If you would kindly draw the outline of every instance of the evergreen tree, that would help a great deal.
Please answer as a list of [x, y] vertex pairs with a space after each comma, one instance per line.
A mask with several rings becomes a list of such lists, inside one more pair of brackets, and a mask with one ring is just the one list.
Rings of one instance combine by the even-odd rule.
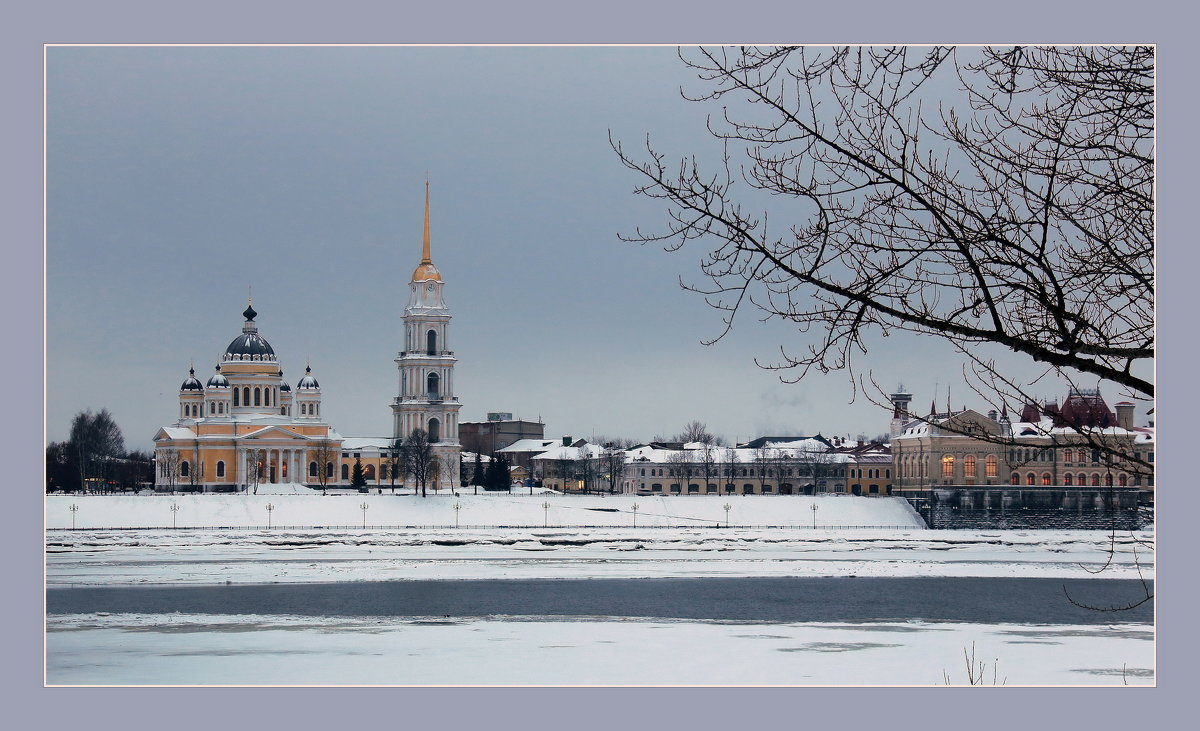
[[352, 471], [351, 480], [352, 487], [357, 488], [359, 492], [366, 492], [367, 484], [360, 458], [356, 458]]
[[475, 456], [473, 473], [470, 482], [475, 488], [475, 493], [478, 494], [478, 487], [485, 484], [485, 477], [480, 454], [476, 452]]

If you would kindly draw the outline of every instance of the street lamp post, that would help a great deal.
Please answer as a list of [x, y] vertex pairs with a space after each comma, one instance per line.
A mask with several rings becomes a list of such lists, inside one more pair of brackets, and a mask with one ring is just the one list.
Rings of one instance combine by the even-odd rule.
[[633, 527], [636, 528], [636, 524], [637, 512], [640, 506], [636, 503], [632, 504], [633, 518]]
[[363, 524], [362, 526], [364, 530], [366, 527], [366, 519], [367, 511], [369, 508], [369, 504], [365, 502], [359, 506], [363, 512]]
[[176, 521], [176, 515], [180, 508], [177, 504], [173, 503], [169, 506], [172, 513], [173, 526], [172, 524], [173, 529], [177, 528]]
[[818, 506], [815, 502], [809, 507], [811, 507], [813, 518], [813, 528], [815, 529], [817, 526], [817, 514]]
[[729, 512], [732, 506], [726, 502], [723, 507], [726, 514], [726, 527], [729, 528]]
[[268, 513], [268, 529], [270, 529], [272, 524], [271, 517], [272, 517], [272, 513], [275, 508], [274, 504], [268, 503], [265, 507]]
[[461, 503], [457, 502], [453, 506], [456, 514], [455, 521], [455, 529], [459, 528], [459, 512], [461, 508]]
[[543, 502], [542, 506], [544, 510], [544, 527], [548, 527], [548, 509], [551, 505], [547, 502]]
[[72, 521], [72, 530], [74, 530], [76, 526], [75, 522], [76, 514], [80, 507], [76, 504], [71, 504], [68, 509], [71, 513]]

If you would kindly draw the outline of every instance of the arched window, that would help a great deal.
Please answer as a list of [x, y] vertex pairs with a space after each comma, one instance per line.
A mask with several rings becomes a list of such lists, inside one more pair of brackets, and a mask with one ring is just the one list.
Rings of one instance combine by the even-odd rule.
[[967, 477], [976, 477], [976, 455], [966, 455], [964, 459], [964, 475]]
[[1064, 486], [1073, 486], [1073, 477], [1071, 473], [1066, 473], [1064, 476]]
[[439, 394], [439, 378], [438, 374], [432, 372], [427, 375], [427, 390], [429, 398], [436, 398]]
[[1100, 476], [1098, 473], [1092, 475], [1092, 480], [1091, 482], [1092, 486], [1100, 486]]
[[1077, 476], [1077, 484], [1080, 486], [1085, 486], [1088, 484], [1087, 477], [1084, 473], [1079, 473]]
[[385, 463], [380, 465], [380, 480], [388, 480], [388, 465]]
[[318, 476], [318, 467], [316, 461], [310, 461], [308, 469], [308, 476], [314, 478]]
[[428, 423], [428, 427], [429, 441], [432, 443], [436, 443], [440, 441], [440, 424], [439, 420], [435, 418], [431, 418]]
[[1027, 473], [1026, 480], [1027, 485], [1036, 485], [1036, 477], [1034, 473], [1030, 472], [1031, 473]]
[[437, 351], [437, 335], [436, 331], [431, 329], [427, 332], [426, 339], [426, 349], [428, 355], [435, 355]]
[[182, 461], [180, 465], [180, 473], [182, 477], [188, 477], [190, 473], [190, 464], [186, 461]]
[[1128, 485], [1128, 476], [1123, 473], [1119, 475], [1119, 479], [1118, 481], [1120, 486], [1124, 487]]
[[332, 461], [327, 463], [326, 474], [327, 478], [333, 478], [334, 474], [334, 465]]
[[233, 406], [240, 406], [240, 398], [239, 400], [240, 393], [240, 389], [234, 387], [233, 392]]
[[1046, 472], [1047, 473], [1043, 473], [1042, 478], [1041, 484], [1044, 486], [1048, 486], [1052, 484], [1052, 479], [1050, 473]]
[[986, 456], [985, 465], [986, 477], [994, 478], [998, 476], [997, 457], [994, 453]]
[[364, 475], [365, 479], [370, 480], [375, 480], [375, 468], [373, 464], [368, 464], [364, 466]]
[[952, 478], [954, 475], [954, 465], [955, 459], [953, 455], [945, 454], [942, 458], [942, 476]]
[[341, 469], [341, 479], [345, 480], [349, 479], [349, 466], [346, 464], [342, 464]]
[[260, 388], [256, 386], [254, 390], [254, 406], [261, 406], [261, 397]]
[[1019, 474], [1014, 472], [1011, 475], [1010, 481], [1012, 485], [1020, 485], [1020, 479]]
[[250, 406], [250, 388], [247, 386], [243, 388], [243, 406]]
[[1105, 476], [1105, 485], [1110, 487], [1113, 486], [1113, 477], [1112, 473], [1107, 473]]
[[1064, 452], [1064, 462], [1068, 464], [1072, 463], [1074, 460], [1074, 450], [1070, 449], [1066, 449]]

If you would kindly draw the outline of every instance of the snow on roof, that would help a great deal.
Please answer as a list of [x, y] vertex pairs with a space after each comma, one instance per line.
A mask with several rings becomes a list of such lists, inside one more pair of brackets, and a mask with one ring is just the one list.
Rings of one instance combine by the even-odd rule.
[[197, 436], [192, 429], [187, 427], [179, 427], [170, 426], [161, 428], [166, 435], [170, 440], [193, 439]]
[[390, 437], [345, 437], [342, 441], [342, 450], [354, 450], [358, 451], [372, 449], [391, 449], [393, 441]]
[[580, 447], [570, 447], [560, 446], [532, 457], [535, 460], [580, 459], [583, 453], [592, 458], [600, 456], [603, 452], [603, 448], [597, 445], [587, 444]]
[[508, 446], [495, 451], [502, 452], [542, 452], [556, 444], [561, 444], [561, 440], [548, 439], [521, 439]]

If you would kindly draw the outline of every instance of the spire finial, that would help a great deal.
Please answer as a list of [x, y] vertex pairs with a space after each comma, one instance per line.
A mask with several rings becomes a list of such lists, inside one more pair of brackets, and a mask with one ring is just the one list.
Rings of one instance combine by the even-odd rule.
[[430, 227], [429, 198], [429, 180], [425, 181], [426, 192], [425, 201], [424, 224], [422, 264], [431, 264]]

